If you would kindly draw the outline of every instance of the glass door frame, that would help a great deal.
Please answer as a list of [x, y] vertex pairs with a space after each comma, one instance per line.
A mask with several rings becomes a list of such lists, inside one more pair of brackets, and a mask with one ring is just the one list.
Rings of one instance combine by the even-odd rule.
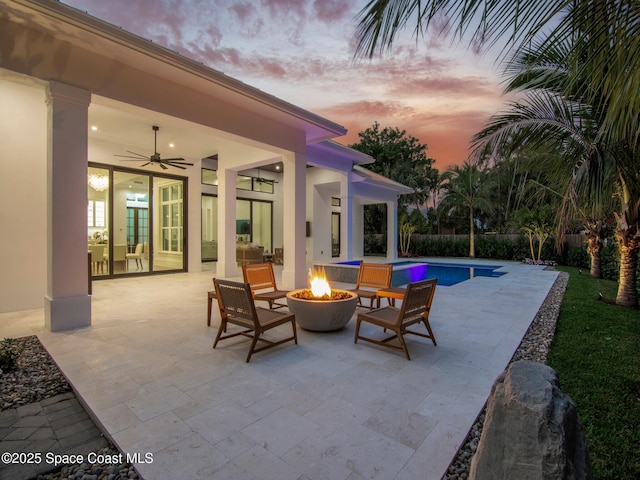
[[[128, 173], [149, 176], [149, 239], [148, 243], [149, 267], [148, 272], [114, 273], [113, 241], [109, 241], [109, 257], [108, 274], [99, 276], [93, 276], [92, 280], [120, 278], [158, 274], [186, 272], [188, 263], [188, 239], [189, 235], [188, 226], [188, 178], [183, 176], [162, 173], [93, 162], [88, 162], [88, 166], [108, 170], [109, 182], [108, 193], [109, 211], [107, 220], [110, 240], [113, 236], [114, 215], [114, 172]], [[183, 235], [182, 268], [176, 269], [155, 271], [153, 267], [154, 243], [154, 229], [153, 210], [159, 203], [154, 197], [154, 180], [155, 177], [182, 181], [182, 200], [183, 208], [182, 221]]]

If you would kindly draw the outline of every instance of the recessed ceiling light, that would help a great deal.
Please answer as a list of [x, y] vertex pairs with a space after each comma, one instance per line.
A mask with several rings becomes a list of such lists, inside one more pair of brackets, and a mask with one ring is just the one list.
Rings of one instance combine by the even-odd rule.
[[276, 165], [275, 169], [276, 167], [276, 170], [280, 170], [280, 165]]
[[169, 146], [170, 148], [174, 148], [175, 144], [174, 143], [170, 143]]
[[94, 125], [94, 126], [91, 127], [92, 132], [93, 131], [97, 131], [98, 129], [98, 127]]

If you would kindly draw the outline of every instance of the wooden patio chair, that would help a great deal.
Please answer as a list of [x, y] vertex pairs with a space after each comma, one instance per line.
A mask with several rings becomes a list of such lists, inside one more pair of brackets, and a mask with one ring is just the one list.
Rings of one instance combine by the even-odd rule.
[[[245, 362], [249, 362], [253, 354], [292, 340], [297, 344], [297, 334], [294, 314], [279, 312], [255, 306], [250, 286], [246, 283], [237, 282], [215, 279], [214, 284], [221, 314], [221, 322], [213, 344], [214, 349], [219, 341], [241, 335], [253, 339]], [[293, 335], [277, 341], [268, 340], [261, 335], [269, 330], [287, 323], [291, 324]], [[226, 334], [228, 324], [239, 326], [242, 330]], [[258, 340], [266, 345], [256, 348]]]
[[276, 282], [272, 263], [261, 263], [257, 264], [243, 265], [243, 275], [244, 281], [250, 285], [255, 300], [263, 301], [267, 301], [270, 309], [285, 307], [287, 303], [282, 303], [275, 301], [280, 299], [285, 298], [288, 291], [278, 289]]
[[[212, 278], [214, 289], [208, 292], [208, 296], [207, 317], [207, 327], [211, 326], [212, 308], [213, 300], [218, 300], [217, 293], [215, 287], [215, 277]], [[221, 319], [225, 315], [224, 310], [220, 309]], [[220, 308], [219, 302], [218, 303]]]
[[381, 289], [390, 288], [391, 282], [393, 264], [388, 264], [366, 263], [364, 262], [360, 264], [357, 281], [355, 289], [349, 290], [358, 295], [358, 305], [363, 307], [365, 306], [362, 302], [362, 298], [368, 298], [370, 302], [369, 307], [371, 311], [374, 307], [374, 299], [378, 308], [380, 305], [380, 299], [375, 297], [377, 290]]
[[[438, 345], [430, 325], [428, 318], [436, 287], [437, 279], [429, 279], [408, 284], [406, 294], [402, 302], [401, 308], [390, 306], [368, 312], [358, 313], [354, 340], [354, 344], [360, 339], [386, 347], [404, 352], [407, 360], [411, 360], [404, 337], [408, 333], [431, 339], [434, 345]], [[395, 334], [379, 340], [359, 335], [362, 321], [384, 328], [385, 333], [388, 328]], [[429, 334], [420, 333], [407, 328], [411, 326], [423, 322]], [[387, 343], [397, 338], [400, 345]]]

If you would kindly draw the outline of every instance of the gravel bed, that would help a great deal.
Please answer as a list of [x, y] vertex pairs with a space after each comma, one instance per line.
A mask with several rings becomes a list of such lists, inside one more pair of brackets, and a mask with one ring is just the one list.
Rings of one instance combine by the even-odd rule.
[[[569, 277], [568, 273], [560, 272], [557, 279], [549, 292], [512, 358], [511, 362], [522, 360], [529, 360], [546, 364], [548, 351], [554, 336], [560, 307]], [[466, 480], [469, 475], [471, 460], [477, 448], [482, 431], [485, 415], [485, 408], [472, 426], [467, 437], [449, 467], [442, 480]]]
[[[16, 408], [23, 405], [34, 403], [59, 394], [71, 391], [70, 386], [63, 375], [46, 350], [35, 335], [15, 339], [15, 346], [20, 352], [15, 369], [0, 373], [0, 411]], [[63, 466], [50, 473], [36, 476], [37, 480], [132, 480], [137, 480], [141, 478], [135, 470], [131, 463], [113, 464], [92, 464], [82, 463]], [[120, 452], [112, 445], [95, 453], [109, 455], [105, 458], [114, 458]]]
[[[24, 345], [24, 349], [18, 361], [18, 369], [0, 374], [0, 411], [32, 403], [71, 390], [70, 386], [36, 336], [17, 339]], [[511, 360], [529, 360], [546, 363], [547, 354], [554, 335], [559, 310], [569, 277], [567, 273], [561, 272], [555, 282]], [[58, 480], [90, 478], [97, 480], [137, 480], [141, 478], [130, 463], [120, 464], [91, 464], [67, 465], [55, 472], [37, 477], [38, 480]], [[477, 448], [481, 434], [485, 414], [484, 409], [471, 428], [467, 437], [442, 479], [447, 480], [464, 480], [468, 478], [471, 459]], [[103, 454], [116, 455], [120, 452], [112, 446], [97, 452]]]
[[34, 403], [59, 394], [72, 391], [66, 380], [36, 336], [30, 336], [14, 340], [17, 345], [13, 348], [22, 351], [17, 359], [17, 368], [0, 374], [0, 411]]

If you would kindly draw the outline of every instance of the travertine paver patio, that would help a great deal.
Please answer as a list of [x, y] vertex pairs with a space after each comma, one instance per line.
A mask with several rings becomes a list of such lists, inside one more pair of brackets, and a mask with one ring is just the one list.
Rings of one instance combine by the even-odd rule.
[[94, 282], [92, 327], [61, 333], [49, 333], [43, 326], [43, 310], [0, 315], [0, 338], [37, 334], [110, 437], [124, 453], [152, 454], [152, 462], [136, 465], [146, 480], [167, 478], [264, 479], [440, 479], [485, 402], [495, 377], [504, 369], [558, 274], [540, 267], [492, 261], [509, 273], [499, 278], [476, 278], [451, 287], [438, 287], [430, 319], [439, 346], [418, 337], [409, 337], [410, 363], [403, 355], [365, 343], [353, 344], [353, 321], [339, 332], [316, 333], [299, 330], [299, 346], [291, 343], [255, 355], [250, 364], [244, 362], [248, 345], [245, 339], [228, 340], [213, 351], [211, 347], [219, 317], [214, 311], [213, 327], [206, 327], [206, 292], [211, 289], [211, 272], [122, 279]]

